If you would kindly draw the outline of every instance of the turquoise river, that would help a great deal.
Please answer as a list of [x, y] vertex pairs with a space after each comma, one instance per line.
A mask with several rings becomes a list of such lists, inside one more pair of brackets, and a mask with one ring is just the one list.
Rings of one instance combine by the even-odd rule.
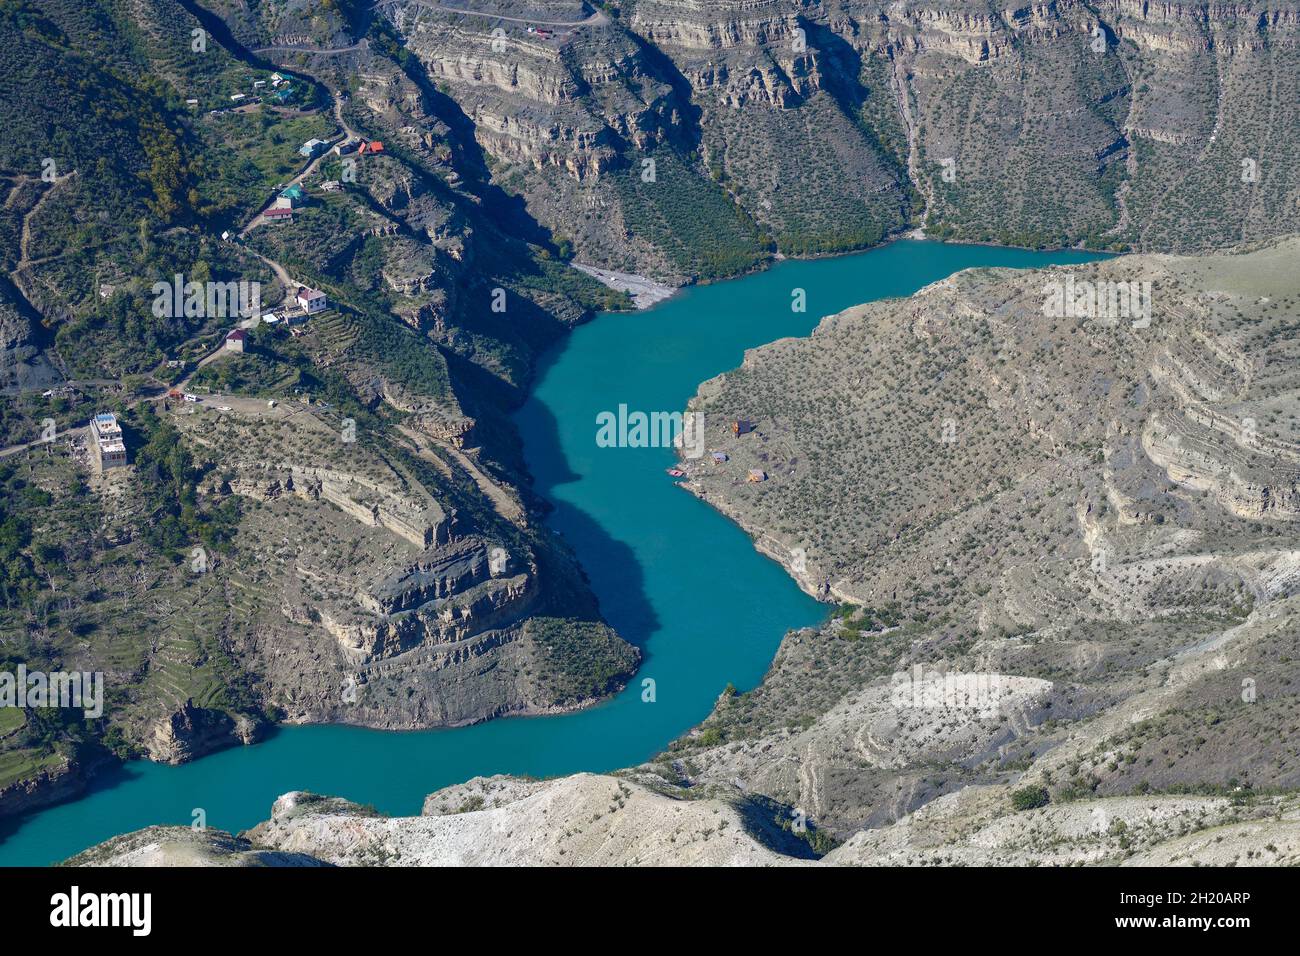
[[[545, 361], [533, 396], [516, 417], [537, 491], [556, 505], [547, 521], [576, 549], [610, 623], [646, 652], [642, 668], [623, 693], [599, 706], [569, 715], [501, 719], [453, 731], [383, 732], [344, 726], [286, 726], [257, 746], [229, 749], [176, 768], [137, 761], [99, 776], [81, 799], [0, 824], [0, 865], [41, 865], [57, 861], [114, 835], [156, 823], [191, 824], [194, 809], [203, 808], [208, 825], [237, 832], [266, 818], [276, 795], [298, 788], [342, 796], [392, 814], [417, 814], [426, 793], [476, 775], [515, 773], [539, 776], [610, 770], [644, 761], [705, 716], [728, 681], [745, 690], [759, 683], [785, 631], [819, 622], [829, 610], [801, 593], [779, 566], [756, 553], [746, 533], [671, 482], [672, 450], [597, 448], [596, 415], [624, 404], [642, 411], [681, 409], [701, 381], [740, 364], [744, 350], [786, 336], [807, 335], [821, 317], [867, 300], [904, 295], [966, 267], [1026, 267], [1089, 261], [1094, 255], [901, 241], [863, 254], [809, 261], [783, 261], [756, 275], [687, 289], [647, 312], [603, 315], [578, 329]], [[641, 681], [648, 676], [656, 681], [656, 701], [643, 704]], [[807, 312], [791, 312], [794, 288], [806, 289]]]

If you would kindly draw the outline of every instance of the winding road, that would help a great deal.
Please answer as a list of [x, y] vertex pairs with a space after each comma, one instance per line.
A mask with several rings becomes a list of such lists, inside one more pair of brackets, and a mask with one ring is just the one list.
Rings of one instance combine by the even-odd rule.
[[[582, 20], [576, 21], [549, 21], [509, 16], [488, 11], [470, 10], [426, 0], [404, 0], [403, 7], [418, 6], [445, 12], [545, 27], [558, 27], [607, 26], [610, 21], [608, 15], [598, 10]], [[374, 6], [397, 5], [392, 0], [382, 0]]]
[[368, 49], [369, 40], [364, 38], [351, 46], [336, 48], [322, 48], [296, 44], [274, 45], [252, 49], [254, 54], [279, 53], [302, 53], [312, 55], [337, 55], [360, 51]]

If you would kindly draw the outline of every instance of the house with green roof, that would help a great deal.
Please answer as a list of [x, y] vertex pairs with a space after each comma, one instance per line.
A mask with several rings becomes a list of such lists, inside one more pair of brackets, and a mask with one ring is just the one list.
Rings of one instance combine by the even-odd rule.
[[278, 198], [284, 202], [276, 203], [282, 207], [295, 208], [300, 206], [305, 203], [307, 196], [299, 184], [295, 183], [280, 192]]

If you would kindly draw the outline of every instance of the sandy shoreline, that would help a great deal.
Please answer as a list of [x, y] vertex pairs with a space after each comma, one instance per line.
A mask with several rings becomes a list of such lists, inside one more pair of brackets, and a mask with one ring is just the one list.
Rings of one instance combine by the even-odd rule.
[[615, 290], [627, 292], [631, 297], [637, 309], [646, 309], [668, 298], [676, 292], [677, 288], [643, 276], [603, 269], [574, 262], [573, 267], [596, 279], [603, 284]]

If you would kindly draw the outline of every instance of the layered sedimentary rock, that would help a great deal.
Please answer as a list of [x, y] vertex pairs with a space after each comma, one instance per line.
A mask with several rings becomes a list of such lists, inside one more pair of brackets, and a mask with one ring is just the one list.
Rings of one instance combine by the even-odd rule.
[[[1293, 703], [1290, 655], [1276, 656], [1296, 622], [1300, 566], [1294, 531], [1300, 474], [1300, 386], [1294, 365], [1297, 239], [1217, 257], [1125, 257], [1086, 266], [1028, 272], [968, 271], [933, 285], [907, 300], [871, 304], [824, 319], [810, 338], [785, 340], [748, 352], [743, 366], [703, 385], [692, 406], [705, 416], [708, 446], [727, 455], [682, 461], [687, 487], [734, 518], [813, 595], [849, 604], [828, 627], [788, 636], [762, 689], [722, 703], [702, 732], [672, 749], [695, 782], [731, 780], [803, 810], [840, 834], [897, 820], [957, 789], [1014, 782], [1044, 786], [1064, 799], [1178, 788], [1295, 787], [1300, 770], [1273, 722]], [[738, 417], [756, 426], [741, 436], [727, 426]], [[769, 476], [757, 485], [744, 479], [751, 467]]]
[[[239, 544], [257, 559], [237, 572], [255, 597], [247, 624], [232, 635], [233, 644], [261, 675], [266, 697], [293, 720], [338, 720], [393, 728], [466, 723], [503, 713], [549, 709], [556, 704], [578, 706], [618, 686], [637, 656], [593, 615], [586, 624], [541, 623], [533, 618], [581, 613], [581, 596], [568, 595], [562, 605], [552, 603], [564, 593], [557, 576], [544, 588], [537, 541], [526, 529], [522, 510], [482, 472], [462, 473], [474, 463], [456, 445], [469, 430], [431, 412], [413, 418], [394, 444], [375, 441], [325, 411], [284, 419], [227, 417], [218, 422], [186, 420], [187, 435], [204, 454], [222, 462], [223, 474], [206, 488], [216, 500], [232, 493], [255, 504], [259, 516], [245, 527]], [[596, 683], [567, 685], [563, 665], [539, 643], [553, 626], [588, 628], [591, 638], [621, 661], [610, 672], [588, 674]], [[482, 482], [497, 500], [456, 491], [455, 482]], [[566, 687], [547, 686], [558, 678]]]
[[147, 744], [149, 759], [162, 763], [175, 764], [185, 763], [214, 750], [237, 744], [247, 745], [257, 742], [261, 736], [262, 727], [260, 723], [244, 715], [233, 717], [222, 711], [195, 707], [192, 700], [187, 700], [176, 711], [157, 723]]
[[821, 0], [710, 3], [639, 0], [620, 5], [616, 15], [585, 16], [574, 4], [497, 6], [509, 21], [396, 2], [385, 8], [430, 73], [472, 121], [474, 137], [499, 165], [495, 171], [546, 226], [573, 240], [582, 259], [604, 267], [680, 279], [710, 274], [721, 266], [679, 253], [670, 237], [690, 229], [639, 183], [649, 159], [666, 188], [707, 195], [742, 214], [736, 244], [734, 272], [771, 242], [784, 252], [805, 253], [864, 246], [920, 218], [935, 235], [1033, 245], [1092, 243], [1099, 247], [1196, 250], [1283, 233], [1300, 191], [1285, 145], [1300, 126], [1294, 90], [1300, 63], [1300, 35], [1294, 5], [1193, 7], [1063, 3], [993, 10], [963, 2], [908, 4]]
[[[538, 168], [554, 167], [581, 181], [595, 178], [612, 166], [625, 142], [642, 149], [655, 143], [674, 119], [673, 88], [652, 72], [634, 39], [606, 22], [592, 29], [565, 27], [530, 29], [488, 17], [460, 15], [444, 8], [413, 4], [403, 9], [399, 24], [411, 49], [419, 55], [432, 80], [451, 89], [458, 105], [475, 124], [476, 136], [488, 151], [504, 160], [528, 162]], [[581, 20], [580, 5], [568, 4], [574, 14]]]

